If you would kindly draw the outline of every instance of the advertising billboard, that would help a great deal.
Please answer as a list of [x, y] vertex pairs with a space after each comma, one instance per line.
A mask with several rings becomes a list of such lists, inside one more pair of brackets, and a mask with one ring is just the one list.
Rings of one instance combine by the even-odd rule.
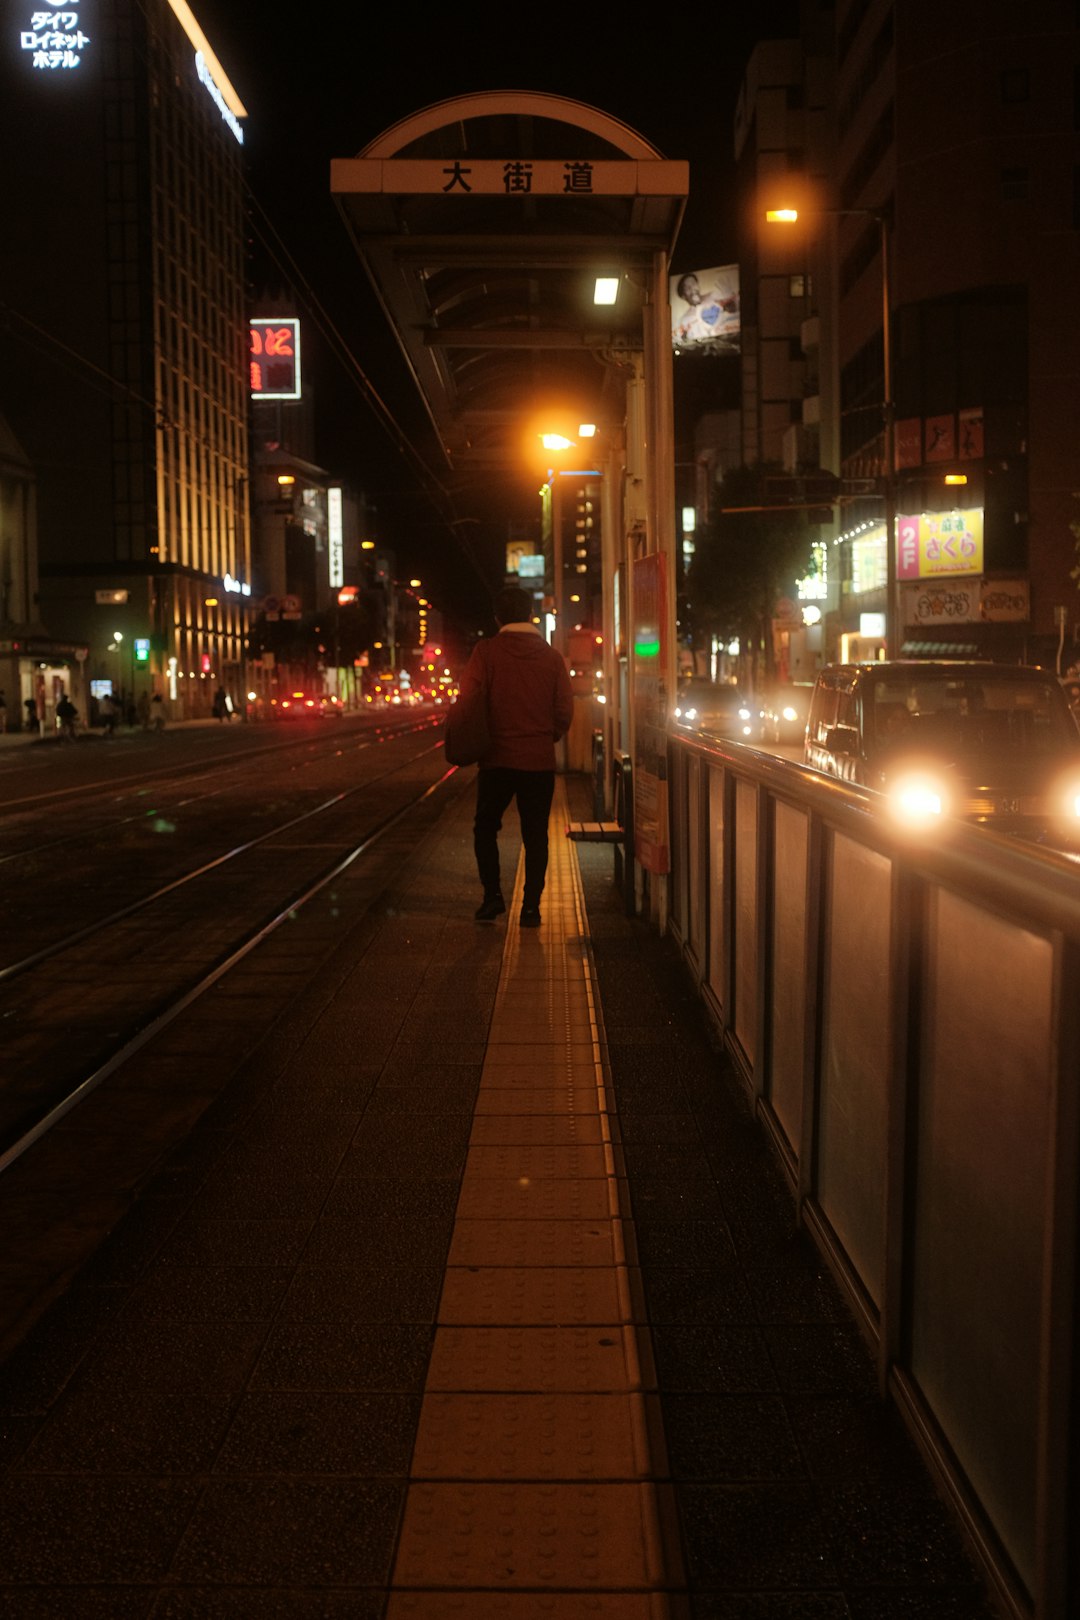
[[983, 512], [981, 508], [946, 512], [925, 512], [915, 515], [897, 515], [897, 578], [903, 581], [967, 575], [981, 575], [983, 571]]
[[676, 351], [737, 354], [740, 347], [740, 310], [738, 265], [727, 265], [671, 277], [669, 288], [672, 324], [672, 343]]
[[297, 318], [273, 317], [269, 318], [254, 318], [249, 322], [250, 390], [253, 399], [292, 400], [301, 398], [299, 322]]

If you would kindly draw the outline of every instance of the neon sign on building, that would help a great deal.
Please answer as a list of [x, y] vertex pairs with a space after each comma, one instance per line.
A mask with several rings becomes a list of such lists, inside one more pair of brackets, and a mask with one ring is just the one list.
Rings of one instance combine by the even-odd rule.
[[236, 116], [227, 103], [212, 74], [204, 56], [201, 51], [197, 51], [195, 57], [196, 70], [199, 78], [210, 94], [226, 124], [238, 142], [243, 145], [244, 133]]
[[226, 124], [238, 142], [243, 145], [244, 133], [239, 121], [247, 116], [246, 110], [201, 29], [186, 0], [168, 0], [169, 5], [195, 52], [195, 64], [197, 76], [208, 92]]
[[341, 487], [330, 487], [327, 492], [328, 511], [329, 565], [329, 584], [332, 589], [338, 589], [343, 585], [344, 563], [343, 520], [343, 493]]
[[20, 38], [21, 49], [32, 53], [31, 60], [33, 68], [44, 71], [71, 70], [80, 67], [83, 52], [91, 40], [79, 27], [79, 14], [77, 9], [52, 10], [36, 9], [30, 13], [30, 28], [21, 31]]
[[250, 390], [253, 399], [291, 400], [301, 398], [299, 323], [297, 318], [254, 318], [249, 323], [250, 369]]

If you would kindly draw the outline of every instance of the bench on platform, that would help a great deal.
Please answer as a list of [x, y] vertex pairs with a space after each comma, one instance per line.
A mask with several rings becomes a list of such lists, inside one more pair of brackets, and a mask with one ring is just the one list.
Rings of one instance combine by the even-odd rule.
[[619, 842], [624, 841], [625, 829], [616, 821], [572, 821], [567, 824], [567, 836], [574, 841]]

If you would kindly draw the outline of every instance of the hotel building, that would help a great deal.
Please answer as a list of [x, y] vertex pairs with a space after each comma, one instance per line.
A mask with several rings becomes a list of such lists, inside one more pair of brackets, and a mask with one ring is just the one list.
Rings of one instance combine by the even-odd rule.
[[40, 597], [32, 614], [71, 655], [62, 665], [19, 668], [20, 682], [44, 685], [47, 711], [62, 685], [132, 694], [151, 687], [163, 693], [174, 716], [206, 714], [219, 683], [241, 697], [251, 590], [248, 470], [248, 372], [243, 190], [243, 106], [185, 0], [106, 0], [48, 13], [20, 0], [4, 27], [0, 107], [0, 166], [8, 219], [4, 251], [5, 363], [0, 374], [0, 408], [34, 472]]

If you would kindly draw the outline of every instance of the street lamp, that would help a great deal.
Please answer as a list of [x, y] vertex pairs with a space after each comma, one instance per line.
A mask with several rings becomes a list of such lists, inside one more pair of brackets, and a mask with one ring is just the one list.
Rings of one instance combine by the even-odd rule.
[[[881, 271], [883, 352], [883, 448], [884, 474], [882, 482], [886, 539], [886, 623], [885, 646], [887, 658], [899, 657], [902, 647], [903, 633], [898, 590], [896, 549], [895, 422], [891, 351], [891, 308], [890, 237], [888, 212], [882, 208], [815, 208], [812, 212], [837, 217], [861, 216], [874, 219], [879, 228]], [[767, 223], [794, 224], [799, 220], [799, 210], [793, 206], [765, 210]]]

